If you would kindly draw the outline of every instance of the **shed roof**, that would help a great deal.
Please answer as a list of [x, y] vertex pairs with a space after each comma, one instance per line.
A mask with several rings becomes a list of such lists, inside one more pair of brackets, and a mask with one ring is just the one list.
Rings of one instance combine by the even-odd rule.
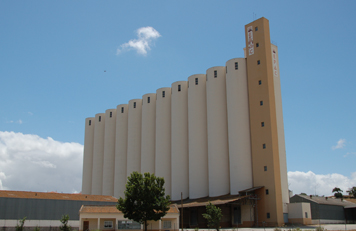
[[309, 201], [314, 202], [318, 204], [331, 205], [344, 206], [342, 207], [349, 206], [355, 205], [355, 203], [345, 200], [342, 200], [338, 198], [334, 198], [322, 197], [314, 196], [302, 195], [298, 194], [293, 196], [294, 197], [296, 196], [301, 197]]
[[[123, 213], [117, 209], [116, 206], [112, 205], [82, 205], [79, 211], [79, 213], [118, 213], [116, 214]], [[171, 203], [170, 208], [167, 213], [180, 213], [176, 204], [172, 204]]]
[[111, 196], [93, 195], [82, 194], [76, 193], [78, 194], [59, 193], [55, 192], [42, 192], [20, 191], [14, 191], [0, 190], [0, 198], [18, 198], [39, 199], [45, 199], [62, 200], [66, 200], [87, 201], [96, 201], [113, 202], [117, 202], [116, 198]]
[[[205, 206], [210, 202], [215, 205], [220, 205], [229, 203], [243, 199], [249, 197], [247, 194], [247, 196], [231, 195], [222, 195], [224, 196], [212, 197], [208, 197], [196, 199], [187, 199], [183, 201], [183, 208], [194, 207], [198, 207]], [[175, 203], [180, 204], [177, 206], [181, 207], [180, 203], [178, 202]]]

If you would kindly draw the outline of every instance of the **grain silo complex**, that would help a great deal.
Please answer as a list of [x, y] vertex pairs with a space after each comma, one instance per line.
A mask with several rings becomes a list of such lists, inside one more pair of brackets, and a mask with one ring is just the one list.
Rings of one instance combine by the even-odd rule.
[[133, 171], [153, 173], [157, 176], [164, 177], [166, 194], [171, 195], [172, 201], [180, 200], [182, 192], [185, 205], [183, 226], [194, 227], [195, 212], [197, 228], [200, 220], [199, 200], [214, 201], [217, 197], [229, 204], [223, 212], [232, 215], [226, 226], [250, 226], [264, 222], [268, 225], [281, 225], [288, 220], [288, 206], [289, 200], [280, 80], [277, 47], [270, 42], [269, 21], [263, 17], [245, 26], [246, 45], [244, 58], [235, 58], [227, 61], [225, 65], [208, 68], [205, 74], [198, 74], [187, 77], [187, 81], [180, 81], [172, 83], [171, 87], [160, 88], [154, 93], [145, 94], [140, 98], [130, 100], [127, 104], [120, 104], [114, 109], [110, 109], [85, 120], [85, 135], [82, 194], [107, 195], [123, 198], [127, 178]]

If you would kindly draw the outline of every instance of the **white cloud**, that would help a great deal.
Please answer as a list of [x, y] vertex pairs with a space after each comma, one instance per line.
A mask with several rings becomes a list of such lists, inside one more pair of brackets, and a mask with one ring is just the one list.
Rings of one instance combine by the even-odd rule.
[[143, 28], [139, 28], [136, 32], [137, 32], [138, 39], [133, 39], [126, 43], [122, 44], [118, 50], [117, 49], [117, 54], [119, 54], [124, 51], [132, 49], [136, 50], [138, 54], [146, 55], [147, 51], [151, 49], [151, 45], [153, 41], [154, 40], [160, 37], [161, 37], [160, 33], [152, 27], [141, 27]]
[[52, 138], [42, 138], [36, 135], [10, 132], [4, 132], [0, 131], [0, 189], [31, 191], [47, 191], [68, 192], [68, 193], [81, 191], [82, 162], [83, 150], [83, 145], [76, 143], [65, 143], [53, 140]]
[[356, 172], [352, 173], [350, 177], [345, 176], [337, 173], [323, 175], [314, 173], [310, 171], [306, 172], [294, 171], [296, 172], [288, 172], [288, 176], [289, 188], [295, 194], [305, 193], [309, 195], [313, 195], [316, 194], [320, 196], [322, 195], [327, 196], [333, 195], [332, 190], [334, 187], [338, 187], [343, 190], [346, 195], [346, 191], [351, 187], [356, 186]]
[[342, 147], [345, 147], [346, 140], [344, 139], [340, 139], [337, 143], [337, 145], [336, 146], [332, 146], [332, 150], [344, 148]]

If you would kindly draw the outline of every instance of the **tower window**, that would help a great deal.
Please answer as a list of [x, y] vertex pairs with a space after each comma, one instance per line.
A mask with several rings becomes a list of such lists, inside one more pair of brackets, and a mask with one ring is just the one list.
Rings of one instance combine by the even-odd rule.
[[124, 113], [124, 107], [121, 107], [121, 113]]
[[101, 121], [101, 117], [100, 115], [98, 119], [99, 121], [100, 123]]
[[147, 97], [147, 103], [150, 103], [150, 97]]
[[112, 117], [112, 112], [110, 112], [110, 117]]
[[264, 171], [267, 171], [267, 166], [264, 166]]
[[178, 91], [181, 91], [181, 85], [178, 85]]
[[165, 95], [165, 91], [162, 91], [162, 96], [164, 99]]
[[238, 68], [238, 62], [235, 62], [235, 70], [239, 69]]
[[195, 85], [198, 85], [198, 78], [195, 78]]
[[270, 213], [267, 213], [267, 219], [271, 218], [270, 217]]
[[265, 123], [264, 125], [264, 122], [261, 122], [261, 127], [264, 127]]
[[262, 83], [261, 79], [260, 81], [259, 79], [259, 85], [263, 84]]
[[217, 70], [214, 70], [214, 78], [217, 78]]
[[260, 60], [259, 61], [258, 59], [257, 64], [260, 65]]
[[133, 108], [136, 108], [136, 102], [133, 103]]
[[256, 47], [259, 47], [259, 43], [256, 43]]
[[263, 144], [263, 149], [266, 149], [266, 144]]
[[267, 196], [268, 194], [269, 196], [269, 190], [267, 188], [265, 191]]
[[255, 31], [258, 31], [258, 27], [255, 27]]
[[89, 120], [89, 126], [91, 126], [91, 120]]
[[260, 106], [264, 105], [263, 104], [263, 101], [260, 101]]

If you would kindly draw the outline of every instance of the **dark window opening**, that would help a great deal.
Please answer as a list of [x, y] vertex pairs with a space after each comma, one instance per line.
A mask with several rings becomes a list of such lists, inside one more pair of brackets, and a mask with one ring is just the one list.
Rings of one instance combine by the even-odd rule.
[[261, 79], [260, 81], [259, 79], [259, 85], [263, 84], [262, 83]]
[[178, 91], [181, 91], [181, 85], [178, 85]]
[[259, 43], [256, 43], [256, 47], [259, 47]]
[[112, 112], [110, 112], [110, 117], [112, 117]]
[[147, 97], [147, 103], [150, 103], [150, 97]]
[[264, 171], [267, 171], [267, 166], [264, 166]]
[[89, 126], [91, 126], [91, 120], [89, 120]]
[[241, 224], [241, 208], [239, 205], [238, 207], [234, 207], [233, 214], [233, 218], [234, 224]]
[[255, 31], [258, 31], [258, 27], [255, 27]]
[[235, 70], [239, 69], [238, 68], [238, 62], [235, 62]]
[[121, 107], [121, 113], [124, 113], [124, 107]]
[[260, 106], [264, 105], [263, 104], [263, 101], [260, 101]]
[[267, 213], [267, 219], [271, 218], [270, 217], [270, 213]]
[[266, 149], [266, 144], [263, 144], [263, 149]]
[[133, 103], [133, 108], [136, 108], [136, 102]]
[[162, 91], [162, 96], [164, 99], [165, 95], [165, 91]]
[[261, 127], [264, 127], [264, 122], [261, 122]]
[[269, 191], [270, 190], [266, 189], [266, 195], [269, 195]]
[[214, 78], [217, 78], [217, 70], [214, 70]]
[[101, 116], [99, 116], [99, 122], [101, 122]]
[[259, 61], [258, 59], [257, 64], [260, 65], [260, 60]]
[[195, 78], [195, 85], [198, 85], [198, 78]]

